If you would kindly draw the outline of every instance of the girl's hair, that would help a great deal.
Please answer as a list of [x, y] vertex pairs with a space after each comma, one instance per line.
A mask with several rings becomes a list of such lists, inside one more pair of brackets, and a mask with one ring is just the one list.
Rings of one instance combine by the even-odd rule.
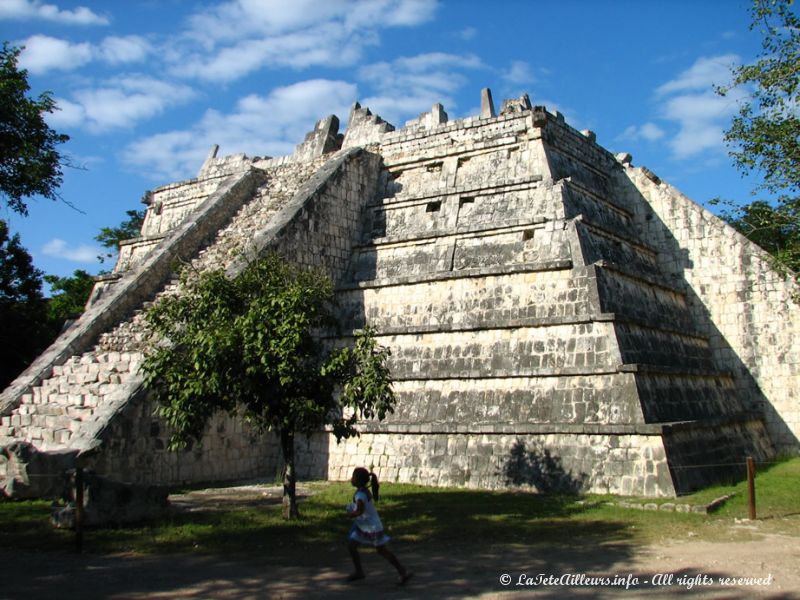
[[370, 484], [373, 501], [377, 501], [379, 498], [379, 489], [380, 485], [377, 476], [373, 473], [362, 467], [359, 467], [355, 469], [354, 468], [353, 477], [358, 487], [366, 487], [368, 483]]

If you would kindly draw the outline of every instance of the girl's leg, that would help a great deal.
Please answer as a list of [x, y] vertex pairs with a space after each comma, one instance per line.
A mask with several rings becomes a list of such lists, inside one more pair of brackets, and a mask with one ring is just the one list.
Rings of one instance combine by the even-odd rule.
[[355, 572], [347, 578], [350, 582], [358, 579], [362, 579], [365, 577], [358, 549], [359, 544], [353, 540], [349, 540], [348, 545], [348, 549], [355, 568]]
[[400, 577], [400, 582], [403, 583], [409, 579], [411, 575], [399, 561], [395, 555], [390, 551], [386, 545], [376, 546], [376, 551], [395, 567]]

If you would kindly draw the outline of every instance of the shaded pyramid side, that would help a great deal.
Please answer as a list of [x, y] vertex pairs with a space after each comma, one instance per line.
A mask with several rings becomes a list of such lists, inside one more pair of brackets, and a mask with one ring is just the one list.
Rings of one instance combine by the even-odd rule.
[[[635, 217], [647, 200], [632, 190], [608, 154], [602, 158], [596, 154], [587, 162], [587, 142], [555, 121], [544, 136], [554, 175], [567, 183], [567, 214], [576, 214], [580, 253], [575, 259], [595, 269], [600, 310], [614, 316], [614, 330], [621, 356], [620, 370], [633, 373], [644, 420], [649, 424], [663, 424], [664, 447], [676, 491], [682, 493], [713, 482], [741, 478], [744, 459], [748, 455], [760, 460], [773, 456], [774, 450], [762, 416], [752, 410], [752, 398], [735, 384], [733, 373], [715, 360], [707, 325], [691, 306], [688, 287], [678, 273], [664, 268], [663, 248], [643, 235]], [[597, 166], [605, 163], [606, 178], [598, 172]]]

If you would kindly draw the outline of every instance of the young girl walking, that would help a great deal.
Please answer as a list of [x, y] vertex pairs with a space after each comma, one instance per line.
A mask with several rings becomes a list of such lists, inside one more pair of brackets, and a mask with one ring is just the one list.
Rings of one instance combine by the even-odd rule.
[[[365, 578], [358, 549], [360, 545], [373, 546], [379, 554], [395, 567], [398, 573], [398, 584], [404, 584], [414, 575], [405, 568], [387, 547], [390, 537], [385, 533], [374, 504], [379, 498], [379, 484], [377, 476], [361, 466], [355, 469], [351, 478], [351, 484], [357, 488], [353, 498], [353, 502], [346, 507], [347, 515], [354, 519], [348, 538], [348, 547], [356, 571], [348, 577], [346, 581], [355, 581]], [[372, 491], [366, 489], [369, 483]]]

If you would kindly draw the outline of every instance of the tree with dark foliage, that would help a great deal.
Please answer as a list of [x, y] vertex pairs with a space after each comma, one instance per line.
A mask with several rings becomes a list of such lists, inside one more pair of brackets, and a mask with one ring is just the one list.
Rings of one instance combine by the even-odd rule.
[[734, 68], [732, 85], [717, 89], [723, 96], [734, 88], [742, 88], [749, 92], [749, 99], [741, 104], [725, 136], [735, 163], [742, 173], [757, 172], [764, 180], [757, 190], [773, 195], [774, 201], [758, 200], [725, 214], [725, 218], [743, 234], [772, 254], [780, 267], [800, 274], [800, 87], [800, 18], [793, 0], [753, 0], [750, 29], [762, 33], [762, 53], [754, 63]]
[[16, 68], [21, 49], [11, 46], [5, 42], [0, 53], [0, 195], [4, 196], [8, 207], [25, 216], [28, 212], [25, 199], [37, 195], [54, 200], [58, 198], [57, 191], [62, 182], [62, 167], [64, 160], [56, 147], [68, 140], [68, 136], [54, 131], [45, 123], [44, 114], [56, 111], [56, 103], [49, 92], [45, 92], [35, 99], [28, 97], [29, 87], [26, 70]]
[[358, 434], [355, 426], [359, 418], [382, 418], [393, 409], [395, 399], [386, 362], [390, 351], [378, 345], [370, 330], [355, 332], [354, 346], [327, 350], [314, 333], [332, 322], [331, 304], [333, 293], [331, 280], [318, 272], [291, 267], [272, 254], [251, 264], [234, 280], [221, 271], [202, 273], [183, 295], [164, 297], [147, 311], [147, 321], [161, 340], [146, 355], [142, 367], [144, 381], [159, 405], [159, 413], [174, 430], [170, 445], [176, 449], [201, 438], [209, 419], [218, 411], [241, 415], [261, 429], [275, 431], [284, 457], [284, 517], [299, 517], [295, 494], [294, 435], [310, 434], [330, 425], [337, 440]]
[[4, 389], [39, 353], [50, 341], [50, 327], [47, 315], [47, 306], [42, 294], [42, 273], [34, 267], [31, 256], [21, 244], [19, 235], [10, 236], [7, 224], [0, 219], [0, 389]]

